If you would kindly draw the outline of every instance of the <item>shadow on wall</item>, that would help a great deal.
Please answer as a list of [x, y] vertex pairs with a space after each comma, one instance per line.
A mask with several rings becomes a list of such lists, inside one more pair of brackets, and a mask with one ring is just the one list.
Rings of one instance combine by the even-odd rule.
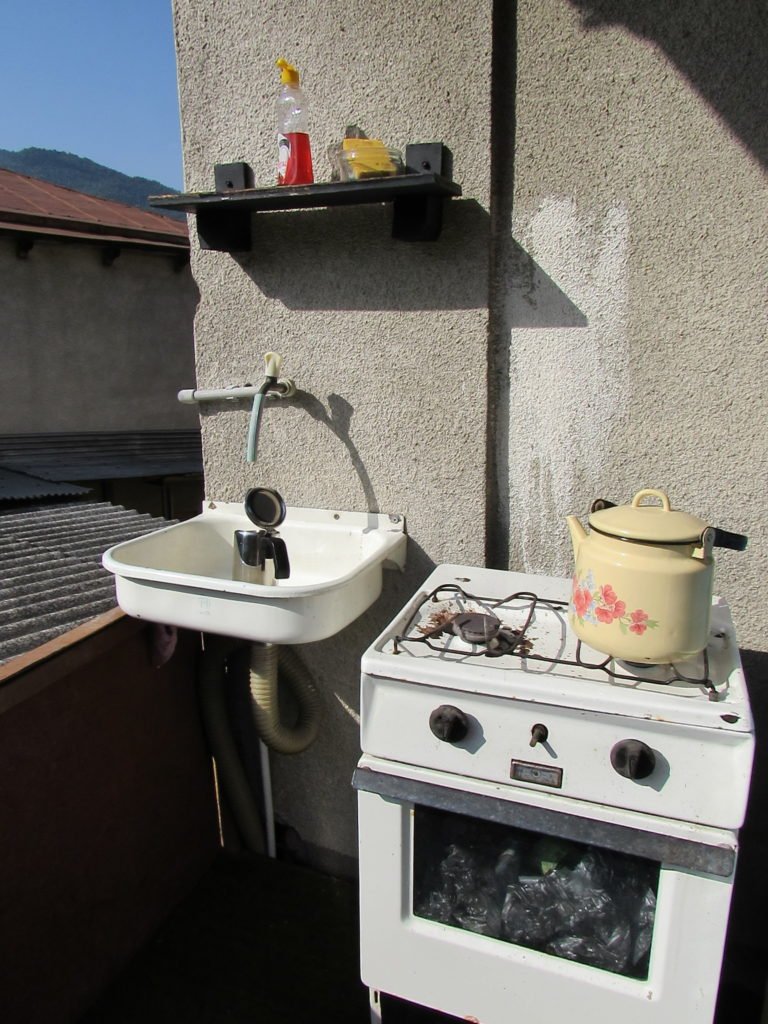
[[768, 11], [763, 0], [679, 0], [675, 3], [661, 0], [567, 0], [582, 13], [582, 25], [587, 31], [621, 24], [634, 35], [658, 45], [696, 90], [719, 115], [763, 166], [768, 166]]
[[[335, 209], [254, 215], [254, 245], [252, 253], [234, 254], [235, 260], [266, 296], [278, 299], [289, 309], [304, 310], [323, 309], [385, 311], [476, 309], [488, 306], [488, 247], [490, 216], [474, 199], [447, 202], [443, 232], [438, 242], [416, 243], [393, 241], [389, 235], [391, 213], [385, 208], [370, 210]], [[587, 317], [513, 238], [505, 251], [504, 289], [510, 328], [587, 327]]]
[[[352, 420], [354, 413], [354, 407], [341, 395], [333, 393], [327, 396], [326, 405], [317, 397], [306, 391], [298, 389], [290, 404], [295, 408], [300, 408], [312, 418], [329, 429], [348, 451], [351, 465], [358, 477], [365, 497], [365, 507], [367, 512], [380, 512], [381, 510], [374, 488], [359, 451], [352, 438]], [[250, 411], [251, 405], [247, 400], [229, 400], [225, 402], [211, 402], [201, 408], [201, 417], [214, 416], [237, 409], [244, 413]], [[269, 410], [269, 420], [276, 428], [280, 418], [289, 411], [279, 403], [274, 403]]]
[[332, 394], [327, 397], [330, 415], [321, 402], [315, 397], [307, 392], [298, 392], [297, 403], [316, 420], [329, 428], [338, 439], [342, 441], [349, 453], [352, 465], [361, 483], [366, 501], [366, 509], [370, 512], [379, 512], [380, 508], [371, 480], [359, 452], [352, 439], [350, 427], [354, 410], [350, 403], [340, 395]]
[[253, 252], [234, 255], [240, 266], [264, 294], [295, 310], [353, 310], [385, 311], [479, 309], [488, 305], [488, 242], [491, 217], [476, 200], [446, 200], [442, 233], [438, 241], [419, 243], [398, 241], [391, 239], [391, 205], [254, 214], [253, 225]]
[[504, 257], [510, 272], [504, 292], [505, 313], [504, 320], [507, 328], [556, 328], [589, 326], [586, 316], [518, 243], [512, 238]]

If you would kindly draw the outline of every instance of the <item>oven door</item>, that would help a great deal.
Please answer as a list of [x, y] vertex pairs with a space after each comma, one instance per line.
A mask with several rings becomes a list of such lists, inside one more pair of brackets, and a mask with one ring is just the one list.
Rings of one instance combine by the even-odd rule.
[[500, 786], [363, 756], [352, 782], [358, 791], [360, 861], [361, 973], [365, 985], [481, 1024], [508, 1024], [513, 1019], [535, 1024], [561, 1019], [590, 1020], [590, 1024], [710, 1022], [714, 1011], [735, 866], [736, 844], [734, 833], [607, 808], [544, 793], [523, 793]]

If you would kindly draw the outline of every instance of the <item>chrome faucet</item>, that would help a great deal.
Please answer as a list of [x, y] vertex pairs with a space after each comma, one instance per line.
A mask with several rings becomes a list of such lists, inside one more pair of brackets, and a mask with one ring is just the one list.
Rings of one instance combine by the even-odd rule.
[[290, 565], [285, 541], [268, 530], [249, 531], [245, 530], [239, 530], [234, 533], [240, 559], [243, 564], [260, 570], [264, 572], [268, 572], [267, 561], [273, 562], [272, 573], [272, 579], [288, 579], [290, 575]]
[[247, 516], [259, 529], [254, 531], [237, 529], [234, 534], [233, 579], [268, 585], [279, 579], [288, 579], [290, 575], [290, 563], [285, 541], [278, 535], [277, 528], [284, 520], [286, 513], [285, 502], [277, 491], [267, 488], [255, 488], [247, 493], [244, 504]]

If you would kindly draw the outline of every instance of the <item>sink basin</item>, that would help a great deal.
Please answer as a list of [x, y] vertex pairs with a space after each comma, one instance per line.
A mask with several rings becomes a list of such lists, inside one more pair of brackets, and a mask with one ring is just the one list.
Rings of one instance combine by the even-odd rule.
[[278, 534], [285, 540], [291, 566], [290, 578], [267, 584], [234, 579], [234, 531], [255, 529], [244, 513], [243, 504], [211, 502], [199, 517], [111, 547], [103, 556], [103, 566], [115, 574], [118, 605], [132, 617], [264, 643], [297, 644], [324, 639], [338, 632], [364, 612], [381, 594], [383, 568], [404, 568], [406, 537], [402, 516], [289, 507]]

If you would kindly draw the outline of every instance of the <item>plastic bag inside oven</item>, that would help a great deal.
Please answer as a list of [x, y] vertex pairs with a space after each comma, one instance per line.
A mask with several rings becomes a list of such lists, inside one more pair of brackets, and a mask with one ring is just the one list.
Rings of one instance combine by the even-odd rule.
[[417, 915], [609, 971], [638, 978], [647, 977], [658, 881], [658, 865], [643, 859], [439, 811], [418, 807], [414, 864], [414, 911]]

